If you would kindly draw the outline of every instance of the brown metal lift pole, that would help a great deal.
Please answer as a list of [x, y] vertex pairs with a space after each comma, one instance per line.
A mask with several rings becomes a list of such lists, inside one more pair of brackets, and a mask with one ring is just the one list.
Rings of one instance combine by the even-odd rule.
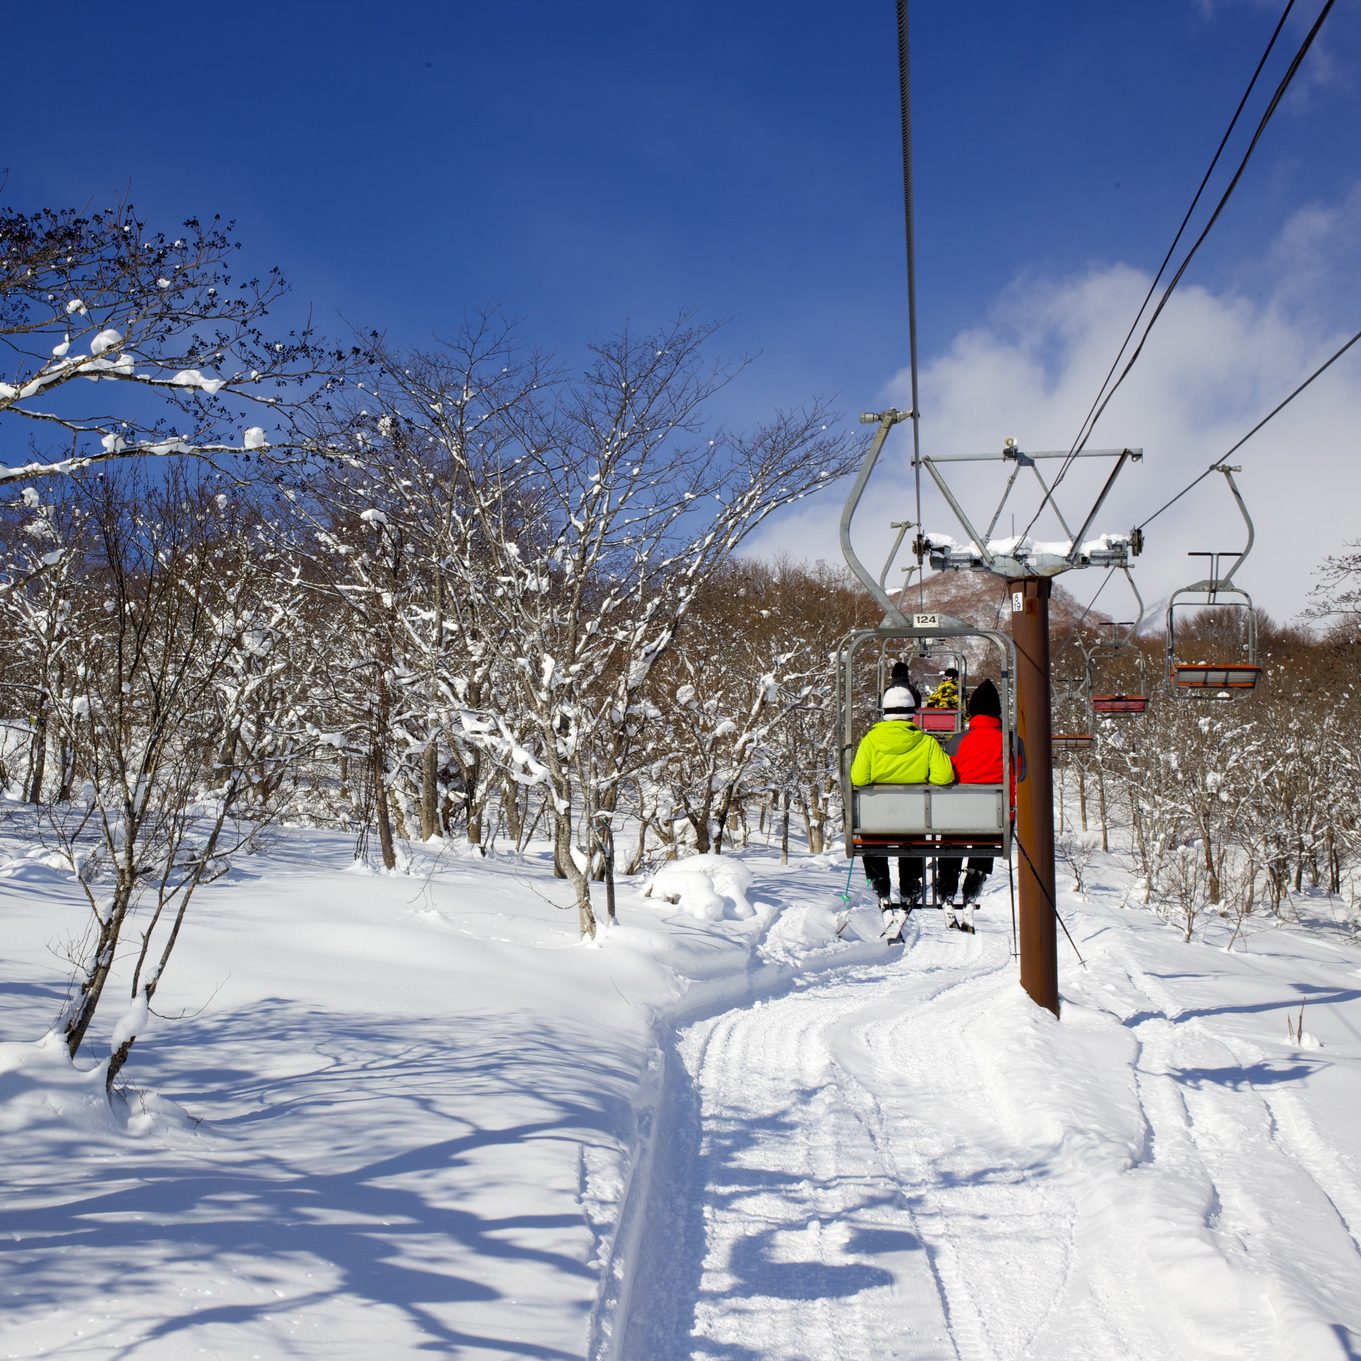
[[1026, 757], [1026, 776], [1017, 784], [1017, 812], [1020, 976], [1022, 986], [1032, 1000], [1058, 1017], [1057, 942], [1054, 872], [1054, 837], [1051, 720], [1049, 617], [1052, 580], [1048, 577], [1027, 577], [1009, 582], [1012, 606], [1012, 635], [1016, 650], [1018, 733]]

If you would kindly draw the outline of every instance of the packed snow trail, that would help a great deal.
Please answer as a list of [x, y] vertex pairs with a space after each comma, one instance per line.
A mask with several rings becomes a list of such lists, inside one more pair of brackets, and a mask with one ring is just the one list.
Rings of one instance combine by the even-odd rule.
[[[795, 982], [788, 990], [691, 1025], [680, 1037], [678, 1070], [664, 1080], [636, 1279], [612, 1356], [635, 1361], [864, 1361], [1137, 1361], [1356, 1357], [1335, 1308], [1361, 1276], [1361, 1195], [1332, 1150], [1307, 1127], [1289, 1093], [1266, 1083], [1261, 1054], [1233, 1051], [1195, 1016], [1181, 1016], [1155, 980], [1130, 969], [1099, 1006], [1067, 1001], [1061, 1025], [1019, 993], [1000, 894], [973, 937], [949, 932], [934, 912], [912, 918], [905, 949]], [[1273, 1244], [1270, 1220], [1286, 1206], [1303, 1217], [1319, 1255]], [[1244, 1118], [1243, 1094], [1215, 1074], [1263, 1080], [1261, 1107]]]
[[[1006, 935], [957, 936], [933, 912], [908, 923], [906, 950], [886, 950], [881, 962], [847, 968], [693, 1026], [684, 1035], [679, 1049], [696, 1091], [695, 1108], [665, 1142], [671, 1149], [647, 1233], [672, 1239], [664, 1281], [652, 1252], [647, 1299], [634, 1298], [621, 1355], [677, 1361], [684, 1357], [956, 1358], [957, 1340], [980, 1332], [964, 1255], [944, 1229], [950, 1209], [935, 1192], [954, 1139], [939, 1119], [944, 1090], [927, 1098], [920, 1073], [914, 1081], [904, 1066], [918, 1048], [935, 1055], [927, 1064], [954, 1084], [947, 1059], [955, 1043], [938, 1018], [949, 1000], [967, 1012], [972, 996], [1012, 984]], [[685, 1301], [679, 1315], [661, 1323], [655, 1306], [659, 1297]], [[1049, 1236], [1036, 1225], [1026, 1269], [1034, 1270]], [[1002, 1196], [1027, 1200], [1023, 1176], [1007, 1174]], [[698, 1231], [684, 1222], [686, 1206], [704, 1208]], [[689, 1164], [676, 1150], [690, 1141]]]

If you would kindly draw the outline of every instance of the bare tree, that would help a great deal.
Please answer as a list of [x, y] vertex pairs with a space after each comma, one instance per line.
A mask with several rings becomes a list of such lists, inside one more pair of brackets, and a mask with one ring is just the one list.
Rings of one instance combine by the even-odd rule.
[[326, 403], [348, 356], [324, 350], [308, 329], [267, 337], [261, 325], [287, 288], [277, 269], [262, 278], [235, 279], [230, 268], [237, 248], [229, 223], [186, 221], [177, 237], [150, 232], [129, 206], [86, 215], [68, 210], [27, 214], [0, 208], [0, 464], [0, 483], [28, 482], [115, 460], [144, 456], [192, 455], [238, 460], [271, 455], [287, 444], [286, 414], [300, 406]]
[[251, 841], [268, 813], [258, 798], [271, 768], [295, 752], [299, 732], [261, 719], [258, 692], [279, 664], [270, 659], [272, 636], [287, 629], [287, 615], [271, 596], [255, 550], [223, 502], [174, 471], [158, 486], [100, 478], [72, 486], [83, 511], [83, 569], [69, 593], [77, 624], [68, 653], [70, 681], [53, 712], [76, 752], [78, 788], [69, 800], [49, 800], [41, 810], [48, 836], [66, 855], [88, 900], [90, 932], [75, 958], [78, 982], [60, 1023], [72, 1058], [83, 1044], [135, 922], [138, 934], [130, 949], [130, 1019], [119, 1027], [105, 1079], [110, 1091], [143, 1024], [136, 1015], [150, 1008], [196, 888], [224, 870], [230, 853]]
[[[702, 357], [713, 330], [681, 320], [659, 336], [622, 335], [593, 349], [593, 364], [576, 382], [519, 387], [510, 401], [501, 378], [503, 343], [494, 366], [467, 336], [447, 348], [465, 361], [457, 384], [435, 366], [388, 357], [384, 391], [400, 398], [390, 416], [435, 442], [462, 468], [454, 480], [466, 498], [467, 550], [447, 562], [448, 589], [468, 618], [465, 637], [497, 640], [492, 672], [496, 706], [468, 704], [467, 736], [514, 778], [546, 788], [560, 869], [572, 884], [584, 936], [596, 931], [589, 886], [591, 856], [610, 835], [618, 789], [647, 718], [646, 682], [701, 587], [767, 515], [851, 466], [846, 437], [830, 431], [821, 409], [779, 417], [750, 436], [702, 435], [701, 408], [731, 376]], [[580, 845], [577, 814], [590, 833]]]

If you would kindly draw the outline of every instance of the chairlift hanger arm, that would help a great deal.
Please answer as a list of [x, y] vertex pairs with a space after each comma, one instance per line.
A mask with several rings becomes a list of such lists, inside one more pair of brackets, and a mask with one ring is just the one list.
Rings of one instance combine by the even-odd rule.
[[1126, 564], [1121, 569], [1130, 588], [1134, 594], [1137, 606], [1137, 613], [1122, 641], [1127, 644], [1131, 643], [1137, 634], [1140, 625], [1146, 612], [1146, 607], [1130, 569]]
[[1117, 456], [1117, 460], [1078, 535], [1074, 537], [1070, 555], [1071, 560], [1076, 564], [1081, 551], [1081, 546], [1090, 530], [1093, 522], [1108, 496], [1116, 478], [1126, 462], [1132, 458], [1137, 461], [1142, 459], [1142, 450], [1123, 449]]
[[855, 575], [884, 610], [885, 618], [892, 624], [906, 626], [907, 622], [898, 605], [891, 600], [883, 586], [870, 573], [858, 557], [851, 543], [851, 523], [875, 468], [888, 434], [894, 425], [911, 418], [912, 414], [890, 409], [884, 412], [861, 414], [861, 424], [877, 423], [878, 427], [843, 508], [840, 521], [840, 543], [845, 561]]
[[1255, 537], [1254, 527], [1241, 494], [1233, 477], [1233, 473], [1241, 470], [1241, 465], [1236, 467], [1222, 464], [1216, 470], [1223, 473], [1245, 523], [1248, 535], [1246, 545], [1229, 571], [1223, 578], [1218, 578], [1217, 562], [1213, 569], [1220, 589], [1232, 587], [1234, 576], [1251, 550]]

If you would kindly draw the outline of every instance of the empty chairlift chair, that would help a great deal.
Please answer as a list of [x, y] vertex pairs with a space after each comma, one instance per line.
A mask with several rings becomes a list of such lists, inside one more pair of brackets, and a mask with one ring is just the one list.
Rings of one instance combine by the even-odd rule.
[[1054, 677], [1051, 684], [1053, 715], [1051, 723], [1051, 747], [1056, 754], [1081, 754], [1092, 750], [1095, 744], [1092, 719], [1092, 712], [1085, 674]]
[[1134, 640], [1143, 612], [1143, 604], [1129, 571], [1125, 568], [1125, 575], [1139, 602], [1139, 615], [1132, 621], [1110, 623], [1111, 636], [1084, 652], [1089, 705], [1094, 716], [1142, 715], [1148, 708], [1147, 667], [1144, 656]]
[[[1253, 545], [1253, 525], [1231, 474], [1237, 469], [1220, 466], [1249, 531], [1247, 544], [1228, 571], [1220, 575], [1220, 561], [1231, 554], [1216, 552], [1192, 552], [1189, 556], [1210, 558], [1210, 575], [1172, 593], [1166, 613], [1166, 650], [1169, 682], [1175, 696], [1232, 699], [1255, 689], [1262, 669], [1258, 661], [1256, 613], [1249, 593], [1233, 584], [1233, 577]], [[1193, 610], [1195, 629], [1186, 625]], [[1182, 619], [1179, 638], [1177, 619]]]

